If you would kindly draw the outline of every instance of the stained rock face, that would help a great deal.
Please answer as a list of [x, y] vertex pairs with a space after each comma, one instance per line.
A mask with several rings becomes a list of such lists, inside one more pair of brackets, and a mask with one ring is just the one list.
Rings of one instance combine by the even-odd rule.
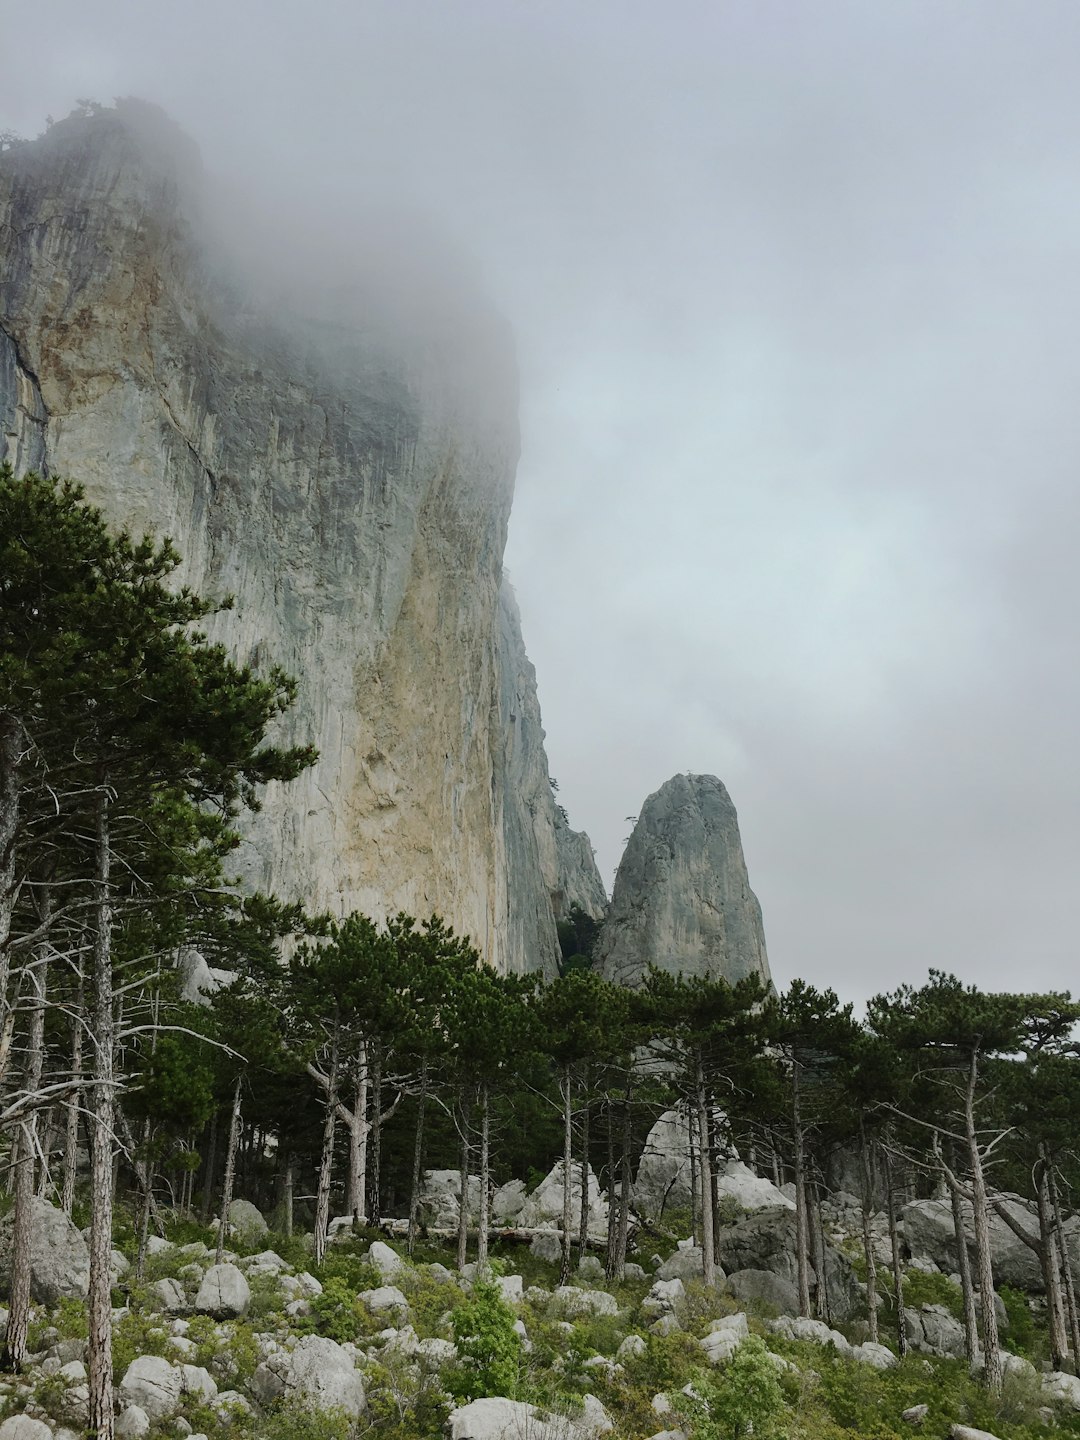
[[205, 201], [206, 186], [194, 147], [153, 107], [125, 100], [116, 109], [59, 122], [42, 138], [0, 156], [0, 459], [76, 478], [112, 522], [171, 536], [185, 560], [178, 579], [206, 595], [235, 595], [236, 607], [208, 627], [244, 661], [280, 664], [300, 681], [300, 696], [280, 738], [311, 741], [321, 752], [317, 765], [290, 786], [270, 786], [240, 863], [250, 884], [336, 912], [441, 914], [501, 971], [554, 970], [557, 954], [552, 895], [596, 886], [579, 848], [559, 841], [532, 676], [502, 583], [502, 559], [518, 448], [515, 364], [505, 329], [459, 276], [451, 281], [383, 244], [328, 290], [318, 258], [285, 252], [274, 261], [289, 285], [264, 277], [260, 256], [229, 251]]
[[668, 972], [736, 981], [752, 975], [770, 981], [760, 906], [749, 885], [735, 809], [723, 784], [713, 776], [676, 775], [645, 801], [617, 872], [610, 911], [598, 945], [598, 964], [608, 978], [632, 985], [640, 982], [650, 962]]

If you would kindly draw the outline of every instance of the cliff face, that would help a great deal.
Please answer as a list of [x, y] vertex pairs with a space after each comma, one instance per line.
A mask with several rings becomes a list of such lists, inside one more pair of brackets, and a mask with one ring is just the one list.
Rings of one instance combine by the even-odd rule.
[[[552, 804], [537, 715], [534, 753], [523, 765], [509, 704], [522, 708], [500, 608], [501, 566], [517, 451], [516, 382], [510, 345], [499, 322], [455, 299], [429, 328], [414, 311], [397, 315], [378, 274], [325, 299], [269, 312], [243, 274], [209, 246], [197, 224], [199, 167], [182, 135], [148, 106], [132, 105], [57, 124], [44, 138], [0, 155], [0, 458], [76, 478], [111, 520], [172, 537], [185, 560], [180, 579], [205, 594], [236, 596], [235, 611], [216, 618], [212, 632], [246, 660], [280, 663], [300, 680], [301, 695], [288, 729], [319, 746], [319, 764], [290, 787], [271, 787], [242, 861], [248, 882], [337, 911], [441, 913], [502, 970], [553, 969], [556, 953], [549, 867], [528, 844], [522, 814]], [[402, 296], [423, 289], [398, 278]]]
[[631, 985], [639, 982], [650, 963], [665, 971], [737, 982], [751, 974], [770, 982], [760, 905], [750, 889], [735, 809], [724, 785], [713, 776], [677, 775], [645, 801], [616, 875], [610, 912], [598, 945], [598, 964], [606, 977]]

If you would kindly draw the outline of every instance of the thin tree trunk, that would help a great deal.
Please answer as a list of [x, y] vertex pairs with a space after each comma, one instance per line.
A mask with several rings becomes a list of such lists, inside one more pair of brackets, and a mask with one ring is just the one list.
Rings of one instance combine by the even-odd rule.
[[981, 1307], [985, 1388], [995, 1396], [1001, 1393], [1004, 1374], [999, 1342], [993, 1273], [988, 1200], [975, 1122], [974, 1101], [978, 1072], [978, 1056], [976, 1052], [971, 1055], [964, 1111], [969, 1163], [971, 1171], [974, 1232]]
[[801, 1119], [800, 1068], [797, 1059], [793, 1063], [792, 1080], [792, 1117], [794, 1148], [794, 1170], [796, 1221], [796, 1250], [799, 1308], [799, 1315], [810, 1319], [811, 1313], [809, 1282], [809, 1242], [806, 1206], [807, 1202], [804, 1157], [804, 1140]]
[[203, 1224], [208, 1225], [212, 1213], [214, 1190], [214, 1178], [216, 1167], [216, 1157], [219, 1120], [216, 1109], [210, 1122], [205, 1169], [201, 1218]]
[[295, 1160], [291, 1152], [286, 1159], [283, 1190], [283, 1229], [286, 1236], [292, 1238], [294, 1229]]
[[1042, 1264], [1047, 1300], [1049, 1337], [1053, 1367], [1058, 1371], [1063, 1370], [1068, 1354], [1068, 1339], [1066, 1334], [1060, 1272], [1061, 1268], [1053, 1219], [1048, 1172], [1050, 1166], [1041, 1144], [1037, 1178], [1037, 1201], [1041, 1246], [1040, 1260]]
[[615, 1261], [615, 1281], [623, 1281], [627, 1251], [631, 1190], [630, 1162], [631, 1140], [631, 1119], [630, 1092], [628, 1088], [624, 1101], [622, 1133], [622, 1151], [620, 1163], [621, 1188], [619, 1217]]
[[490, 1108], [488, 1087], [485, 1083], [480, 1090], [480, 1138], [478, 1238], [477, 1251], [477, 1274], [482, 1277], [486, 1274], [488, 1262], [490, 1184]]
[[21, 778], [20, 774], [23, 745], [22, 726], [11, 712], [0, 710], [0, 1081], [7, 1067], [14, 1016], [10, 993], [11, 979], [9, 942], [16, 895], [16, 863], [15, 844], [19, 826]]
[[712, 1150], [709, 1109], [700, 1058], [697, 1065], [696, 1107], [698, 1122], [699, 1150], [699, 1171], [701, 1179], [701, 1205], [702, 1270], [705, 1287], [714, 1287], [716, 1280], [714, 1225], [714, 1208], [712, 1178]]
[[371, 1154], [372, 1177], [371, 1182], [369, 1223], [373, 1226], [378, 1226], [381, 1218], [381, 1169], [382, 1139], [382, 1049], [380, 1043], [373, 1046], [372, 1085]]
[[330, 1202], [337, 1109], [338, 1057], [338, 1027], [335, 1019], [331, 1047], [322, 1148], [317, 1186], [314, 1228], [314, 1259], [320, 1265], [325, 1257], [328, 1234]]
[[1062, 1267], [1062, 1279], [1067, 1311], [1074, 1369], [1080, 1365], [1080, 1306], [1078, 1306], [1068, 1242], [1064, 1229], [1054, 1166], [1048, 1166], [1048, 1185], [1058, 1249]]
[[964, 1311], [965, 1353], [969, 1366], [974, 1365], [978, 1352], [978, 1329], [975, 1293], [967, 1244], [962, 1205], [962, 1198], [958, 1187], [950, 1184], [952, 1215], [956, 1240], [956, 1255], [961, 1284]]
[[891, 1250], [892, 1268], [897, 1320], [897, 1351], [901, 1359], [909, 1352], [904, 1294], [904, 1279], [900, 1253], [900, 1246], [896, 1212], [896, 1202], [891, 1161], [886, 1150], [884, 1157], [885, 1179], [887, 1195], [887, 1208]]
[[407, 1254], [412, 1255], [417, 1232], [423, 1168], [424, 1133], [428, 1083], [428, 1062], [426, 1057], [422, 1060], [414, 1139], [407, 1240]]
[[[32, 1112], [18, 1130], [19, 1155], [15, 1179], [15, 1198], [11, 1242], [12, 1266], [9, 1300], [9, 1315], [3, 1365], [5, 1370], [20, 1371], [26, 1359], [31, 1300], [31, 1235], [33, 1219], [34, 1177], [38, 1145], [36, 1112]], [[44, 1057], [44, 1033], [50, 945], [47, 939], [36, 947], [33, 962], [28, 968], [27, 979], [31, 994], [24, 1087], [31, 1096], [40, 1090]], [[38, 917], [42, 926], [48, 926], [52, 908], [50, 895], [47, 887], [38, 908]], [[41, 1172], [48, 1174], [44, 1164]]]
[[215, 1264], [222, 1264], [228, 1230], [228, 1212], [232, 1201], [238, 1144], [240, 1136], [241, 1116], [242, 1073], [237, 1075], [235, 1083], [225, 1167], [218, 1232]]
[[579, 1260], [585, 1256], [588, 1247], [590, 1206], [589, 1199], [589, 1169], [590, 1123], [589, 1088], [590, 1078], [588, 1065], [586, 1066], [584, 1102], [582, 1112], [582, 1131], [580, 1172], [581, 1182], [579, 1229]]
[[370, 1080], [367, 1042], [361, 1042], [359, 1053], [359, 1066], [354, 1115], [356, 1158], [355, 1185], [355, 1199], [350, 1211], [359, 1223], [364, 1224], [367, 1218], [367, 1157], [369, 1126], [368, 1119]]
[[862, 1179], [862, 1226], [863, 1244], [867, 1275], [867, 1299], [869, 1339], [872, 1343], [879, 1343], [879, 1330], [877, 1308], [877, 1276], [876, 1257], [872, 1240], [870, 1221], [873, 1199], [873, 1178], [870, 1145], [867, 1138], [864, 1121], [860, 1114], [860, 1148]]
[[[82, 1099], [82, 1090], [77, 1088], [68, 1103], [66, 1117], [62, 1188], [62, 1209], [70, 1217], [74, 1207], [78, 1162], [78, 1145]], [[83, 1070], [83, 1024], [84, 986], [81, 953], [78, 962], [79, 966], [76, 1011], [72, 1025], [71, 1072], [73, 1080], [81, 1081]]]
[[825, 1319], [828, 1313], [827, 1288], [824, 1277], [825, 1266], [823, 1232], [820, 1211], [818, 1183], [815, 1181], [807, 1185], [807, 1221], [810, 1240], [811, 1262], [815, 1277], [814, 1290], [814, 1308], [817, 1318]]
[[687, 1108], [688, 1153], [690, 1174], [690, 1235], [695, 1244], [700, 1244], [701, 1238], [699, 1194], [699, 1179], [698, 1156], [699, 1147], [696, 1104], [690, 1102]]
[[112, 1349], [111, 1265], [113, 1208], [114, 1064], [114, 1006], [112, 964], [112, 901], [109, 796], [103, 775], [96, 797], [96, 870], [94, 884], [94, 934], [93, 955], [95, 1083], [92, 1100], [92, 1128], [90, 1271], [88, 1299], [88, 1429], [99, 1440], [114, 1440], [114, 1415]]
[[565, 1063], [561, 1079], [561, 1089], [563, 1108], [562, 1218], [562, 1237], [560, 1274], [558, 1284], [564, 1287], [568, 1282], [571, 1269], [572, 1180], [572, 1115], [571, 1066]]
[[605, 1256], [605, 1276], [609, 1281], [613, 1278], [615, 1265], [618, 1207], [616, 1191], [614, 1133], [611, 1101], [609, 1097], [606, 1102], [607, 1181], [609, 1204], [606, 1251]]
[[460, 1109], [461, 1127], [461, 1141], [459, 1171], [459, 1212], [457, 1258], [457, 1267], [460, 1273], [467, 1261], [468, 1229], [468, 1183], [469, 1179], [471, 1108], [467, 1099], [463, 1097]]

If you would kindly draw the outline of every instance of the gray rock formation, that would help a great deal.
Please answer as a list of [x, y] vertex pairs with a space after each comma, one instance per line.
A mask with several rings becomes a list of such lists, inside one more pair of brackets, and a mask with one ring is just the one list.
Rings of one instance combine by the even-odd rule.
[[[62, 1298], [85, 1299], [89, 1286], [89, 1252], [83, 1236], [64, 1212], [38, 1196], [32, 1200], [30, 1249], [31, 1253], [31, 1290], [34, 1299], [41, 1303], [54, 1305]], [[10, 1285], [13, 1214], [10, 1210], [0, 1221], [0, 1284], [6, 1291]]]
[[[795, 1218], [791, 1211], [785, 1209], [761, 1210], [735, 1225], [719, 1227], [716, 1237], [716, 1256], [728, 1275], [746, 1270], [763, 1270], [778, 1275], [792, 1285], [797, 1285]], [[843, 1322], [854, 1313], [860, 1301], [859, 1287], [851, 1263], [843, 1253], [826, 1244], [824, 1248], [824, 1281], [828, 1298], [830, 1319]], [[811, 1266], [812, 1287], [817, 1281]]]
[[[558, 952], [551, 895], [604, 897], [586, 844], [561, 835], [544, 758], [535, 680], [500, 572], [518, 448], [515, 365], [505, 329], [462, 278], [410, 245], [356, 236], [357, 260], [292, 252], [274, 225], [248, 253], [226, 240], [193, 147], [154, 107], [126, 100], [115, 109], [58, 122], [41, 139], [0, 154], [0, 460], [72, 476], [115, 523], [172, 536], [185, 560], [178, 579], [207, 595], [235, 595], [237, 605], [208, 628], [244, 661], [280, 664], [300, 680], [300, 697], [281, 738], [311, 740], [320, 761], [292, 786], [270, 786], [241, 861], [248, 883], [337, 912], [442, 914], [501, 970], [554, 969]], [[324, 235], [334, 227], [310, 224], [305, 235]]]
[[734, 806], [723, 784], [713, 776], [676, 775], [646, 800], [617, 872], [610, 911], [598, 944], [598, 963], [606, 977], [631, 985], [639, 982], [650, 963], [672, 973], [725, 979], [733, 983], [752, 974], [770, 981], [760, 906], [749, 885]]

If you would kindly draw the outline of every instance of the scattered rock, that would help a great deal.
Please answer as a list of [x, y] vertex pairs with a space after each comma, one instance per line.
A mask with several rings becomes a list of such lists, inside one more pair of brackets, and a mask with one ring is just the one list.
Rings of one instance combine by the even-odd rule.
[[564, 1315], [571, 1318], [578, 1318], [585, 1315], [614, 1315], [618, 1313], [618, 1304], [614, 1296], [602, 1290], [586, 1290], [572, 1286], [560, 1286], [553, 1293], [553, 1298]]
[[929, 1405], [925, 1403], [906, 1408], [901, 1414], [901, 1419], [906, 1423], [916, 1427], [921, 1425], [929, 1411]]
[[[530, 1193], [517, 1217], [517, 1223], [524, 1227], [543, 1227], [548, 1224], [561, 1226], [563, 1211], [563, 1165], [560, 1159], [536, 1188]], [[598, 1180], [590, 1167], [587, 1174], [589, 1208], [588, 1213], [588, 1233], [598, 1238], [606, 1237], [608, 1221], [608, 1206], [606, 1196], [600, 1189]], [[581, 1211], [581, 1166], [575, 1162], [571, 1167], [571, 1200], [575, 1231]]]
[[155, 1356], [139, 1356], [130, 1364], [119, 1386], [120, 1400], [128, 1406], [137, 1406], [153, 1421], [163, 1419], [173, 1414], [179, 1406], [183, 1390], [182, 1372], [163, 1358]]
[[[662, 1281], [677, 1278], [682, 1280], [700, 1278], [703, 1272], [702, 1250], [700, 1246], [692, 1245], [687, 1247], [677, 1249], [656, 1271], [657, 1278]], [[718, 1277], [723, 1279], [723, 1271], [718, 1269]]]
[[524, 1181], [512, 1180], [496, 1190], [492, 1200], [492, 1216], [496, 1223], [509, 1223], [517, 1220], [526, 1203], [527, 1189]]
[[866, 1341], [852, 1348], [851, 1353], [854, 1358], [879, 1370], [891, 1369], [898, 1364], [897, 1356], [886, 1346], [876, 1342]]
[[[53, 1307], [62, 1298], [86, 1299], [89, 1288], [89, 1252], [84, 1237], [63, 1211], [36, 1196], [32, 1201], [30, 1232], [31, 1292], [34, 1300]], [[0, 1221], [0, 1286], [6, 1293], [10, 1288], [13, 1212], [9, 1211]]]
[[183, 1286], [176, 1279], [163, 1279], [154, 1283], [150, 1288], [151, 1292], [161, 1309], [167, 1313], [179, 1313], [187, 1308], [187, 1301]]
[[140, 1406], [130, 1405], [120, 1414], [115, 1423], [115, 1435], [121, 1440], [142, 1440], [149, 1432], [151, 1428], [150, 1418]]
[[388, 1245], [381, 1241], [374, 1241], [370, 1247], [367, 1258], [385, 1281], [392, 1281], [398, 1277], [406, 1267], [400, 1256]]
[[1052, 1372], [1043, 1376], [1041, 1384], [1044, 1393], [1057, 1401], [1070, 1405], [1076, 1410], [1080, 1410], [1080, 1378], [1064, 1372]]
[[798, 1309], [798, 1293], [795, 1285], [783, 1276], [770, 1271], [750, 1268], [736, 1271], [727, 1277], [728, 1290], [743, 1304], [758, 1304], [782, 1313], [795, 1314]]
[[511, 1305], [517, 1305], [523, 1301], [523, 1278], [519, 1275], [505, 1275], [495, 1277], [495, 1284], [505, 1302]]
[[582, 1278], [587, 1280], [602, 1281], [605, 1276], [604, 1266], [596, 1256], [586, 1254], [578, 1261], [577, 1272]]
[[298, 1343], [290, 1358], [286, 1386], [289, 1391], [307, 1400], [320, 1409], [340, 1408], [354, 1420], [366, 1409], [366, 1398], [363, 1380], [348, 1352], [334, 1341], [319, 1336], [305, 1336]]
[[535, 1235], [530, 1243], [530, 1253], [548, 1263], [555, 1264], [560, 1261], [562, 1252], [561, 1238], [555, 1232], [545, 1233]]
[[638, 1359], [647, 1354], [648, 1344], [644, 1337], [638, 1334], [632, 1334], [625, 1337], [619, 1346], [615, 1357], [618, 1362], [625, 1363], [629, 1360]]
[[195, 1301], [195, 1310], [219, 1319], [240, 1317], [245, 1313], [250, 1302], [251, 1294], [248, 1281], [236, 1265], [229, 1263], [211, 1266], [204, 1276]]
[[400, 1289], [390, 1284], [375, 1289], [361, 1292], [358, 1297], [372, 1313], [378, 1314], [390, 1311], [402, 1316], [407, 1315], [409, 1308], [408, 1301]]
[[228, 1212], [229, 1233], [245, 1246], [257, 1244], [266, 1237], [269, 1232], [268, 1224], [259, 1209], [252, 1202], [242, 1199], [236, 1199], [231, 1202]]
[[5, 1420], [0, 1426], [0, 1440], [53, 1440], [53, 1433], [49, 1426], [43, 1422], [25, 1415], [16, 1415]]

